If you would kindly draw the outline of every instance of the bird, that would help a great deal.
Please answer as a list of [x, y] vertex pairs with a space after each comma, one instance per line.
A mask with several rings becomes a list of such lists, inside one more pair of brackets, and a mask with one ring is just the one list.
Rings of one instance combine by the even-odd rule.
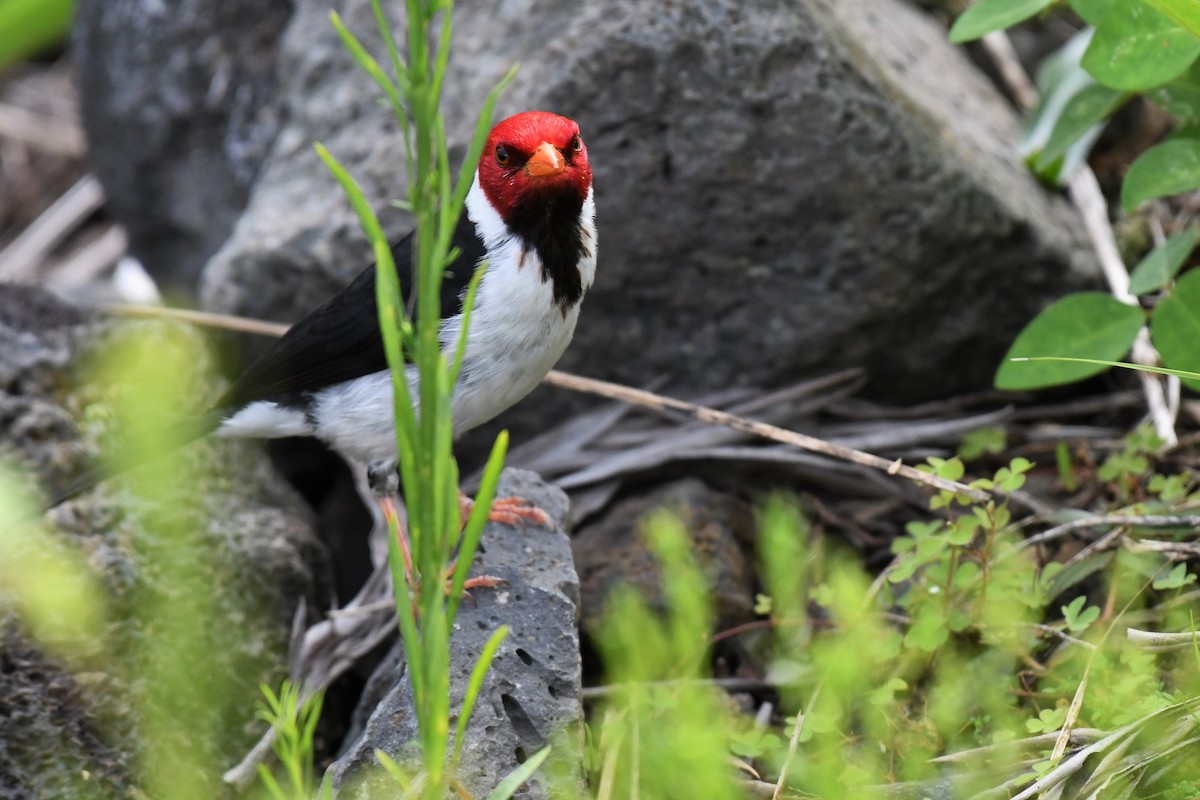
[[[479, 265], [487, 265], [475, 295], [461, 370], [450, 400], [455, 438], [495, 417], [531, 393], [560, 358], [573, 338], [582, 302], [595, 277], [597, 247], [592, 170], [578, 124], [565, 116], [536, 110], [510, 116], [492, 127], [485, 144], [450, 245], [459, 255], [447, 268], [441, 288], [439, 342], [451, 361], [462, 326], [467, 287]], [[372, 488], [381, 496], [395, 486], [398, 458], [392, 381], [379, 328], [376, 300], [376, 270], [373, 264], [333, 297], [295, 323], [231, 384], [226, 392], [172, 442], [172, 447], [203, 436], [242, 438], [315, 437], [348, 460], [366, 466]], [[414, 290], [413, 233], [391, 247], [403, 299], [407, 305]], [[86, 489], [90, 476], [54, 498], [57, 503]], [[407, 376], [416, 399], [416, 370], [409, 364]]]

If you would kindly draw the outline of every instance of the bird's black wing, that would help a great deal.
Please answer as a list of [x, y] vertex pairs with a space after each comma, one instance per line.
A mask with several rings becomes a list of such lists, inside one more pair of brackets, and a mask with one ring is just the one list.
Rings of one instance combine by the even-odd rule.
[[[298, 400], [309, 392], [386, 369], [387, 363], [378, 325], [376, 295], [376, 270], [373, 264], [361, 273], [349, 286], [295, 324], [240, 376], [216, 405], [217, 410], [236, 408], [257, 400]], [[441, 285], [440, 314], [443, 319], [460, 312], [464, 293], [477, 266], [487, 252], [464, 211], [452, 237], [452, 245], [461, 251], [449, 267]], [[412, 234], [391, 247], [404, 302], [408, 303], [413, 287]]]

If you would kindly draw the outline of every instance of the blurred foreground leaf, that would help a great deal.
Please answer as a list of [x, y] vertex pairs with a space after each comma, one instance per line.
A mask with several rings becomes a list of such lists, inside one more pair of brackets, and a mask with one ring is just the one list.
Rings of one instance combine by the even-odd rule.
[[0, 70], [5, 68], [63, 40], [67, 36], [74, 14], [74, 0], [0, 0]]
[[1147, 90], [1167, 82], [1184, 72], [1200, 55], [1200, 38], [1178, 24], [1143, 0], [1116, 0], [1100, 22], [1082, 64], [1101, 83], [1112, 88], [1133, 91]]

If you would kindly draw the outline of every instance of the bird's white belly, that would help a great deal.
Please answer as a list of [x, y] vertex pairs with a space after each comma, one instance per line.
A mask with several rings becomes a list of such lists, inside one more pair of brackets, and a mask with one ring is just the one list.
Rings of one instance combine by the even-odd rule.
[[[531, 253], [520, 269], [510, 259], [503, 270], [486, 273], [478, 293], [461, 370], [452, 401], [455, 437], [488, 421], [529, 394], [556, 363], [571, 341], [579, 312], [578, 304], [564, 312], [554, 303], [551, 283], [541, 281], [541, 265]], [[317, 393], [309, 418], [316, 422], [312, 433], [351, 458], [369, 463], [396, 458], [391, 374], [384, 371], [326, 388]], [[440, 338], [448, 361], [452, 359], [461, 326], [461, 315], [443, 321]], [[416, 369], [408, 368], [410, 392], [415, 404], [418, 395]]]

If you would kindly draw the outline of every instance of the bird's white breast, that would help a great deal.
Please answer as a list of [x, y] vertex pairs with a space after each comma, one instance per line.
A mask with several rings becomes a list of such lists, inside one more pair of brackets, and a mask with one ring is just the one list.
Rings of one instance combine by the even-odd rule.
[[[552, 282], [544, 278], [537, 252], [509, 234], [498, 214], [490, 205], [476, 180], [467, 199], [468, 214], [480, 232], [491, 259], [480, 285], [471, 319], [463, 367], [452, 405], [456, 435], [486, 422], [532, 392], [559, 359], [573, 337], [580, 307], [578, 302], [565, 310], [555, 302]], [[594, 200], [590, 188], [582, 213], [586, 251], [578, 265], [584, 292], [593, 284], [595, 266]], [[446, 321], [440, 333], [444, 349], [451, 352], [460, 335], [462, 318], [457, 316]]]
[[[572, 339], [579, 313], [579, 302], [564, 310], [554, 300], [552, 282], [543, 279], [542, 266], [535, 249], [525, 250], [521, 241], [509, 234], [503, 222], [484, 195], [477, 179], [467, 198], [467, 213], [481, 235], [490, 259], [476, 296], [462, 368], [451, 405], [456, 436], [495, 417], [530, 393], [559, 359]], [[318, 392], [309, 419], [316, 422], [312, 433], [352, 458], [369, 463], [396, 458], [390, 373], [384, 371], [333, 386]], [[594, 280], [596, 248], [593, 195], [590, 188], [582, 212], [585, 252], [578, 265], [585, 293]], [[440, 337], [447, 358], [452, 359], [462, 327], [462, 315], [455, 315], [442, 322]], [[414, 400], [417, 394], [415, 369], [409, 368], [409, 381]]]

